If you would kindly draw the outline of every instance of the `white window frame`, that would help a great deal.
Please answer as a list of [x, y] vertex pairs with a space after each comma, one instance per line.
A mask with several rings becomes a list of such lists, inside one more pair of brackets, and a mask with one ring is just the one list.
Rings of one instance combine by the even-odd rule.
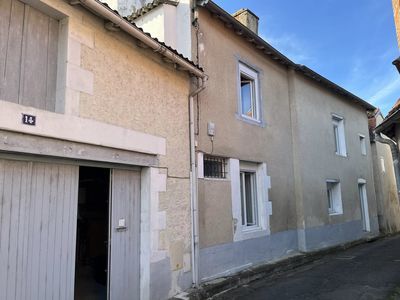
[[[341, 188], [340, 181], [335, 179], [329, 179], [327, 180], [326, 181], [326, 191], [327, 193], [326, 198], [328, 201], [328, 211], [329, 215], [339, 215], [343, 214], [343, 208], [341, 192]], [[332, 188], [329, 189], [329, 185], [332, 185]]]
[[[259, 124], [262, 122], [261, 109], [261, 105], [259, 85], [259, 73], [255, 70], [249, 67], [243, 63], [239, 61], [238, 74], [238, 99], [239, 97], [238, 106], [238, 113], [240, 117], [244, 120]], [[241, 83], [241, 79], [242, 75], [248, 78], [252, 81], [252, 95], [251, 100], [253, 107], [253, 117], [247, 116], [242, 110], [242, 102]]]
[[344, 122], [344, 118], [338, 115], [334, 114], [332, 114], [332, 123], [334, 135], [335, 149], [335, 153], [340, 156], [347, 157], [347, 152], [345, 134]]
[[366, 139], [365, 135], [359, 134], [359, 140], [360, 144], [361, 154], [365, 156], [367, 155]]
[[[265, 236], [270, 234], [269, 218], [272, 213], [272, 206], [270, 201], [269, 203], [268, 192], [271, 185], [270, 178], [267, 174], [267, 167], [265, 163], [256, 163], [242, 162], [236, 159], [229, 159], [229, 166], [231, 181], [232, 203], [233, 226], [234, 236], [234, 241], [238, 241]], [[242, 206], [241, 189], [240, 185], [241, 181], [241, 172], [255, 173], [256, 205], [258, 221], [256, 225], [252, 226], [244, 226], [242, 218]]]

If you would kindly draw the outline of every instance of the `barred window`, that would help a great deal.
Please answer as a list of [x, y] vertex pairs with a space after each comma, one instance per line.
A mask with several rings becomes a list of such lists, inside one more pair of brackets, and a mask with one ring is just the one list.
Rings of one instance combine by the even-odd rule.
[[205, 155], [204, 158], [204, 177], [207, 178], [226, 178], [227, 171], [226, 160], [225, 158], [218, 157]]

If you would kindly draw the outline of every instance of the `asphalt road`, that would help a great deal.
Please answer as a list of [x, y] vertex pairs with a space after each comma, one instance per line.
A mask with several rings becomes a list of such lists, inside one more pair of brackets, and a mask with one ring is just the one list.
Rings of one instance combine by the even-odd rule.
[[400, 284], [400, 236], [395, 236], [360, 245], [347, 250], [331, 254], [310, 264], [288, 272], [274, 279], [267, 279], [258, 281], [221, 295], [215, 299], [239, 299], [258, 300], [313, 299], [386, 299], [391, 291]]

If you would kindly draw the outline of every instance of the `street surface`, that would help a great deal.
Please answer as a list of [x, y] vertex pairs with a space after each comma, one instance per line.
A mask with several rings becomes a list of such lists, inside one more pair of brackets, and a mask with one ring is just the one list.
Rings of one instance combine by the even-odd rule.
[[392, 290], [400, 285], [400, 235], [360, 245], [350, 249], [325, 256], [325, 257], [310, 264], [285, 273], [277, 278], [261, 280], [242, 287], [215, 298], [220, 299], [276, 300], [295, 299], [342, 299], [346, 300], [363, 299], [386, 299]]

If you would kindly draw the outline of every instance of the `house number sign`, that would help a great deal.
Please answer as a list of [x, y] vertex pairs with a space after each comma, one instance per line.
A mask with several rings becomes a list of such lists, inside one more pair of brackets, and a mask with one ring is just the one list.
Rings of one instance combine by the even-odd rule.
[[22, 123], [26, 125], [33, 126], [37, 125], [36, 124], [36, 116], [26, 114], [22, 114]]

